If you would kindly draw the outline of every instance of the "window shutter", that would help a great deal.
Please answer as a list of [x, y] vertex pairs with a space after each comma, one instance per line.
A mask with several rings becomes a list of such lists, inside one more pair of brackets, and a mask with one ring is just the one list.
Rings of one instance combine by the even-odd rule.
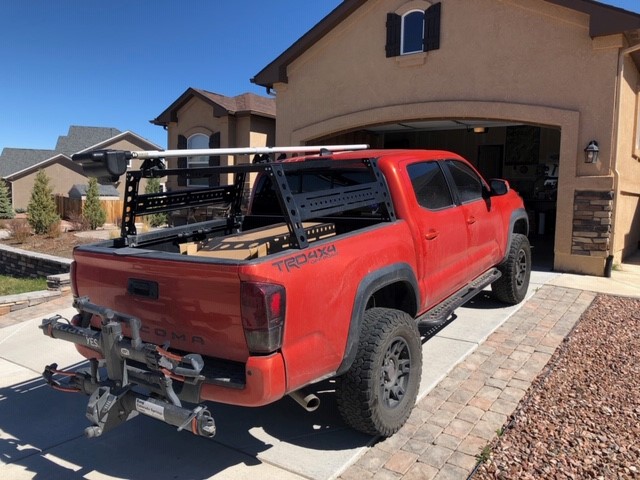
[[[178, 135], [177, 149], [187, 149], [187, 138], [182, 135]], [[187, 157], [178, 157], [177, 162], [177, 168], [187, 168], [188, 164], [187, 163]], [[178, 186], [187, 186], [187, 178], [184, 176], [178, 176], [177, 178]]]
[[440, 36], [441, 2], [434, 4], [425, 11], [424, 20], [424, 51], [426, 52], [439, 49], [440, 45]]
[[401, 38], [401, 16], [394, 13], [388, 13], [386, 25], [387, 32], [386, 41], [386, 58], [400, 56]]
[[[220, 132], [214, 132], [209, 138], [209, 148], [220, 148]], [[220, 155], [213, 155], [209, 157], [209, 166], [220, 166]], [[209, 176], [209, 186], [217, 186], [220, 184], [220, 180], [219, 176]]]

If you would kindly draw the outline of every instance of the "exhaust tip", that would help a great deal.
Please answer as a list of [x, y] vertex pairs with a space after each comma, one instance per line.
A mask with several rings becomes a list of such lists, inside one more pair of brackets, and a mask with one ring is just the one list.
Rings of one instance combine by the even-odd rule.
[[291, 393], [288, 395], [292, 398], [308, 412], [312, 412], [318, 409], [320, 405], [320, 399], [313, 393], [306, 392], [302, 390], [298, 390]]

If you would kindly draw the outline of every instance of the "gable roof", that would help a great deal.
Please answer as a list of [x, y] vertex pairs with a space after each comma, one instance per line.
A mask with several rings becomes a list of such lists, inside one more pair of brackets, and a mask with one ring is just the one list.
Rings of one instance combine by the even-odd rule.
[[16, 172], [23, 170], [39, 163], [51, 157], [56, 153], [54, 150], [13, 148], [8, 147], [3, 149], [0, 155], [0, 178], [5, 178]]
[[121, 133], [120, 129], [100, 127], [74, 126], [70, 126], [68, 134], [64, 136], [59, 136], [55, 149], [58, 152], [63, 153], [69, 156], [74, 153], [81, 151], [91, 146], [95, 145], [104, 141]]
[[190, 87], [176, 100], [156, 118], [150, 121], [150, 123], [163, 126], [167, 126], [169, 122], [177, 122], [177, 112], [187, 103], [193, 98], [199, 98], [212, 106], [214, 110], [214, 116], [219, 117], [228, 115], [249, 114], [271, 118], [275, 118], [276, 109], [274, 99], [250, 93], [246, 93], [233, 97], [226, 96], [200, 89]]
[[70, 157], [75, 153], [107, 147], [111, 144], [127, 138], [132, 139], [134, 144], [139, 144], [143, 150], [149, 149], [162, 150], [160, 146], [130, 131], [121, 132], [116, 128], [71, 126], [68, 135], [59, 137], [55, 150], [46, 150], [11, 148], [4, 148], [0, 156], [0, 177], [12, 180], [60, 160], [69, 162], [70, 168], [82, 174], [81, 167], [73, 163]]
[[[273, 61], [265, 67], [249, 81], [253, 83], [266, 87], [269, 92], [275, 83], [288, 83], [287, 68], [290, 64], [331, 31], [367, 1], [365, 0], [345, 0], [331, 12]], [[637, 39], [640, 32], [640, 14], [635, 13], [592, 0], [543, 0], [545, 1], [589, 15], [589, 32], [591, 37], [604, 36], [619, 33], [629, 33]]]
[[11, 173], [5, 176], [5, 179], [9, 181], [14, 181], [24, 176], [49, 166], [55, 163], [67, 164], [66, 166], [70, 169], [78, 173], [82, 174], [82, 166], [73, 162], [70, 157], [62, 153], [56, 153], [55, 151], [53, 155], [37, 163], [28, 166], [20, 170]]

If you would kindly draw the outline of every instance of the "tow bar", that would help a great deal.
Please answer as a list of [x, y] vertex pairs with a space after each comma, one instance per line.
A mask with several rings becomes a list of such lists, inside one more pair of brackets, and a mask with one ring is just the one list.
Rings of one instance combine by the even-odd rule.
[[[46, 366], [42, 376], [46, 382], [55, 389], [66, 392], [78, 392], [90, 395], [86, 415], [93, 425], [85, 429], [85, 435], [90, 438], [97, 437], [141, 413], [176, 427], [180, 430], [187, 429], [196, 435], [212, 438], [216, 432], [215, 422], [207, 408], [199, 405], [192, 409], [183, 407], [180, 399], [173, 386], [177, 381], [182, 398], [198, 398], [197, 392], [204, 379], [200, 373], [205, 364], [199, 354], [178, 355], [158, 345], [142, 342], [140, 335], [141, 321], [137, 318], [91, 303], [86, 296], [74, 299], [74, 306], [79, 312], [70, 323], [57, 315], [43, 320], [40, 327], [47, 336], [68, 341], [94, 350], [104, 360], [90, 359], [90, 371], [71, 372], [58, 370], [56, 363]], [[93, 314], [101, 318], [101, 330], [92, 329], [88, 323]], [[108, 377], [101, 379], [99, 369], [104, 364]], [[131, 339], [125, 337], [122, 328], [123, 324], [129, 328]], [[65, 383], [56, 380], [55, 376], [67, 378]]]

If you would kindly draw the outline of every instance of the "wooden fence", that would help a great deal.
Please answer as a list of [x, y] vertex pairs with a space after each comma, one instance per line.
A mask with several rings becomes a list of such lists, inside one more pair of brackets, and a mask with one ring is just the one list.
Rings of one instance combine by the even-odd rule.
[[[84, 203], [84, 200], [66, 197], [61, 195], [56, 195], [55, 198], [58, 213], [63, 219], [74, 220], [78, 220], [81, 216]], [[111, 200], [101, 200], [100, 202], [106, 213], [106, 223], [120, 225], [123, 209], [123, 200], [117, 199]]]

